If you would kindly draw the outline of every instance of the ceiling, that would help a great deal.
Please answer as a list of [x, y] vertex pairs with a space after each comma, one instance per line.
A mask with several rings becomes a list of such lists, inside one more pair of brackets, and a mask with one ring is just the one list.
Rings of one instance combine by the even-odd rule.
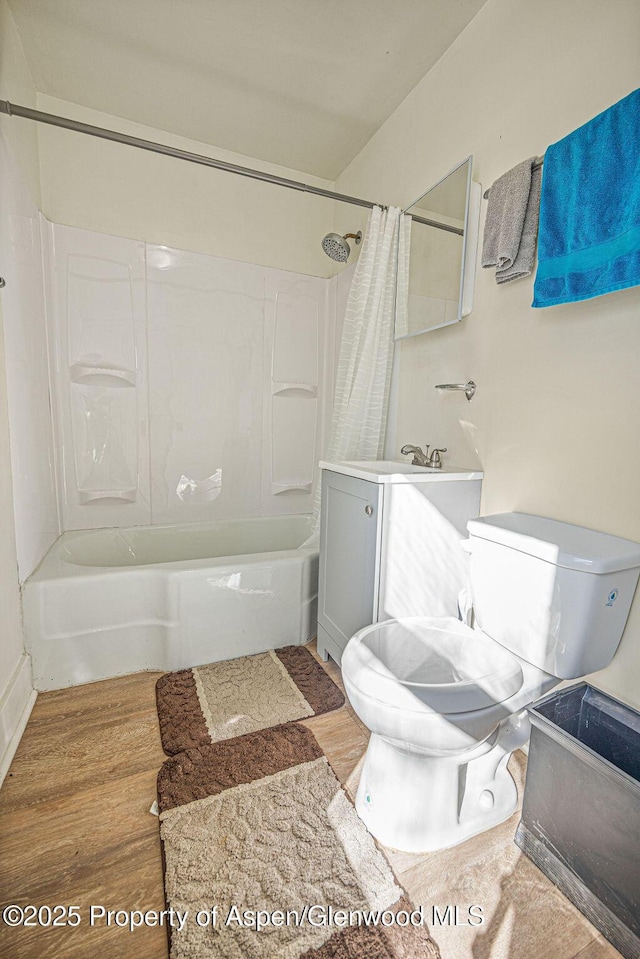
[[37, 91], [104, 112], [333, 181], [478, 12], [486, 0], [9, 0]]

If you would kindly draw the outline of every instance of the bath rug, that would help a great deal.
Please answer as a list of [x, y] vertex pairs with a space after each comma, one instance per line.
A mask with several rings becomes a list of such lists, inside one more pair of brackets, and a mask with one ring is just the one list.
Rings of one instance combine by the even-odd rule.
[[170, 959], [437, 959], [439, 954], [419, 911], [414, 910], [387, 862], [363, 824], [310, 730], [296, 722], [188, 750], [166, 761], [157, 777], [166, 902], [174, 921], [169, 929]]
[[166, 674], [159, 679], [155, 689], [162, 744], [165, 753], [171, 755], [193, 747], [239, 736], [247, 733], [333, 710], [343, 705], [345, 697], [308, 650], [300, 646], [289, 646], [280, 649]]

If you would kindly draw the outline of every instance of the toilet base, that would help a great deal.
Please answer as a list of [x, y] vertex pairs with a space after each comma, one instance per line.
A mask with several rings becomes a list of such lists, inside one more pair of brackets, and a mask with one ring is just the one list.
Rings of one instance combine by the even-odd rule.
[[448, 756], [432, 756], [414, 747], [371, 734], [356, 798], [357, 812], [373, 836], [385, 845], [398, 850], [415, 853], [434, 851], [456, 845], [508, 819], [516, 809], [518, 796], [514, 781], [506, 767], [511, 753], [528, 740], [529, 720], [525, 712], [505, 719], [489, 739], [464, 752]]

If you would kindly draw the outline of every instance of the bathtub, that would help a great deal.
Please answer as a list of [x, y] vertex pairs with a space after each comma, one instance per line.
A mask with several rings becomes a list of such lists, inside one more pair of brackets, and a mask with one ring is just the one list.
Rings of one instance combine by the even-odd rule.
[[286, 645], [306, 643], [316, 632], [318, 550], [300, 547], [309, 534], [310, 518], [306, 515], [214, 522], [197, 526], [152, 527], [66, 532], [57, 540], [36, 571], [22, 586], [26, 644], [32, 660], [35, 687], [39, 690], [51, 690], [146, 670], [174, 670], [259, 652]]

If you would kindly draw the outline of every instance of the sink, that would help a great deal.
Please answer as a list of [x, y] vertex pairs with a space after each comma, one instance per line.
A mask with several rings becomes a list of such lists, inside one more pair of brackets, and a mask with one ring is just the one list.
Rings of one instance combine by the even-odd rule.
[[378, 483], [418, 483], [442, 480], [460, 480], [483, 479], [482, 471], [449, 466], [445, 465], [441, 468], [413, 466], [410, 461], [379, 460], [377, 461], [351, 461], [333, 462], [320, 461], [320, 469], [325, 469]]
[[344, 461], [346, 465], [352, 466], [356, 468], [369, 471], [377, 474], [382, 473], [392, 474], [397, 473], [407, 474], [416, 473], [427, 473], [442, 472], [445, 468], [423, 467], [411, 464], [411, 461], [379, 460], [381, 461]]

